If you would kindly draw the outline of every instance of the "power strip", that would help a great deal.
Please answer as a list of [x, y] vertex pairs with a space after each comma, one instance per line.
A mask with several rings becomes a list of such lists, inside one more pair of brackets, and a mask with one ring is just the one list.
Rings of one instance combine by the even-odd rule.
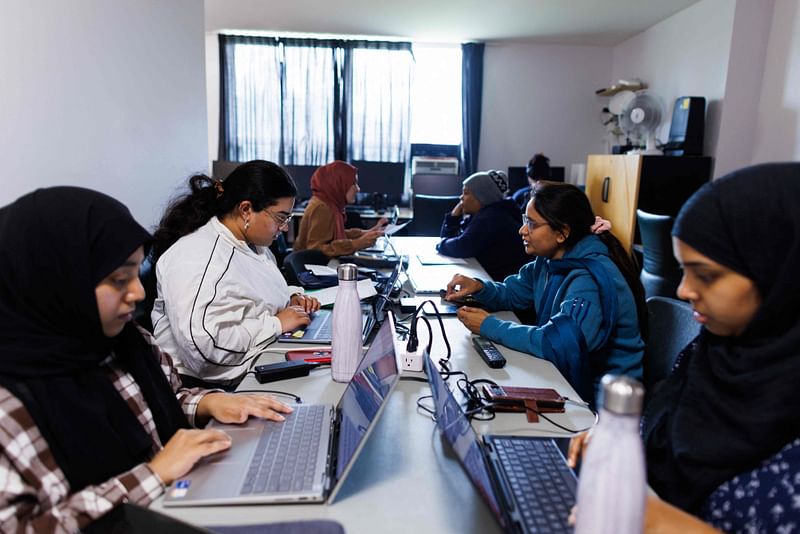
[[260, 383], [265, 383], [280, 380], [308, 375], [310, 370], [320, 366], [319, 363], [308, 362], [301, 360], [299, 361], [288, 361], [256, 366], [254, 369], [255, 378]]
[[426, 352], [423, 348], [419, 348], [414, 352], [409, 352], [406, 350], [401, 351], [401, 360], [403, 371], [422, 372], [423, 370], [423, 363]]

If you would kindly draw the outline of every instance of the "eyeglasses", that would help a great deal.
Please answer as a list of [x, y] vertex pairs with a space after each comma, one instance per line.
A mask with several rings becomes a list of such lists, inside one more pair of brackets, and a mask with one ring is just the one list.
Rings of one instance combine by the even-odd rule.
[[289, 223], [293, 220], [293, 214], [289, 214], [288, 216], [283, 216], [275, 214], [268, 210], [264, 210], [272, 217], [275, 222], [280, 228], [284, 227], [288, 227]]
[[522, 215], [523, 224], [526, 225], [530, 233], [540, 226], [545, 226], [550, 223], [544, 222], [539, 222], [529, 218], [526, 214]]

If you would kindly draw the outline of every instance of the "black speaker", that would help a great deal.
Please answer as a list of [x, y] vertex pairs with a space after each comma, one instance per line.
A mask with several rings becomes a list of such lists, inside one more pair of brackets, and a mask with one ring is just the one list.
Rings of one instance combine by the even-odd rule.
[[705, 102], [705, 97], [680, 97], [675, 101], [668, 141], [664, 148], [665, 155], [679, 156], [683, 155], [690, 156], [702, 156], [704, 132]]

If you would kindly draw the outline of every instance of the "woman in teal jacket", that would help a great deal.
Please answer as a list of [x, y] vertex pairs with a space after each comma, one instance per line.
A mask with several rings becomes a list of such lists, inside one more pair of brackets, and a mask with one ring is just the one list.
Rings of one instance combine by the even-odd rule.
[[641, 328], [647, 323], [644, 295], [635, 266], [616, 238], [596, 220], [586, 195], [571, 184], [540, 182], [534, 186], [520, 232], [527, 254], [537, 257], [502, 283], [473, 279], [457, 274], [447, 286], [448, 300], [455, 300], [471, 295], [491, 310], [534, 309], [537, 318], [535, 327], [498, 319], [482, 309], [462, 306], [457, 316], [469, 330], [514, 349], [552, 361], [582, 397], [592, 403], [596, 397], [600, 378], [607, 373], [622, 374], [641, 379], [644, 344]]

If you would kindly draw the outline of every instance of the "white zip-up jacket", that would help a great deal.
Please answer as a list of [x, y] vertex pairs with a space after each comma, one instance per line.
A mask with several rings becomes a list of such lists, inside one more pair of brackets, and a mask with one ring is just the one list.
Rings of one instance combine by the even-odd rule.
[[288, 286], [268, 248], [256, 246], [256, 253], [243, 241], [237, 239], [215, 216], [194, 232], [181, 238], [162, 255], [156, 266], [158, 293], [151, 316], [154, 328], [154, 335], [160, 347], [174, 358], [179, 373], [214, 382], [227, 383], [239, 378], [247, 371], [252, 357], [261, 351], [282, 332], [281, 323], [275, 315], [289, 305], [292, 294], [304, 292], [300, 287]]

